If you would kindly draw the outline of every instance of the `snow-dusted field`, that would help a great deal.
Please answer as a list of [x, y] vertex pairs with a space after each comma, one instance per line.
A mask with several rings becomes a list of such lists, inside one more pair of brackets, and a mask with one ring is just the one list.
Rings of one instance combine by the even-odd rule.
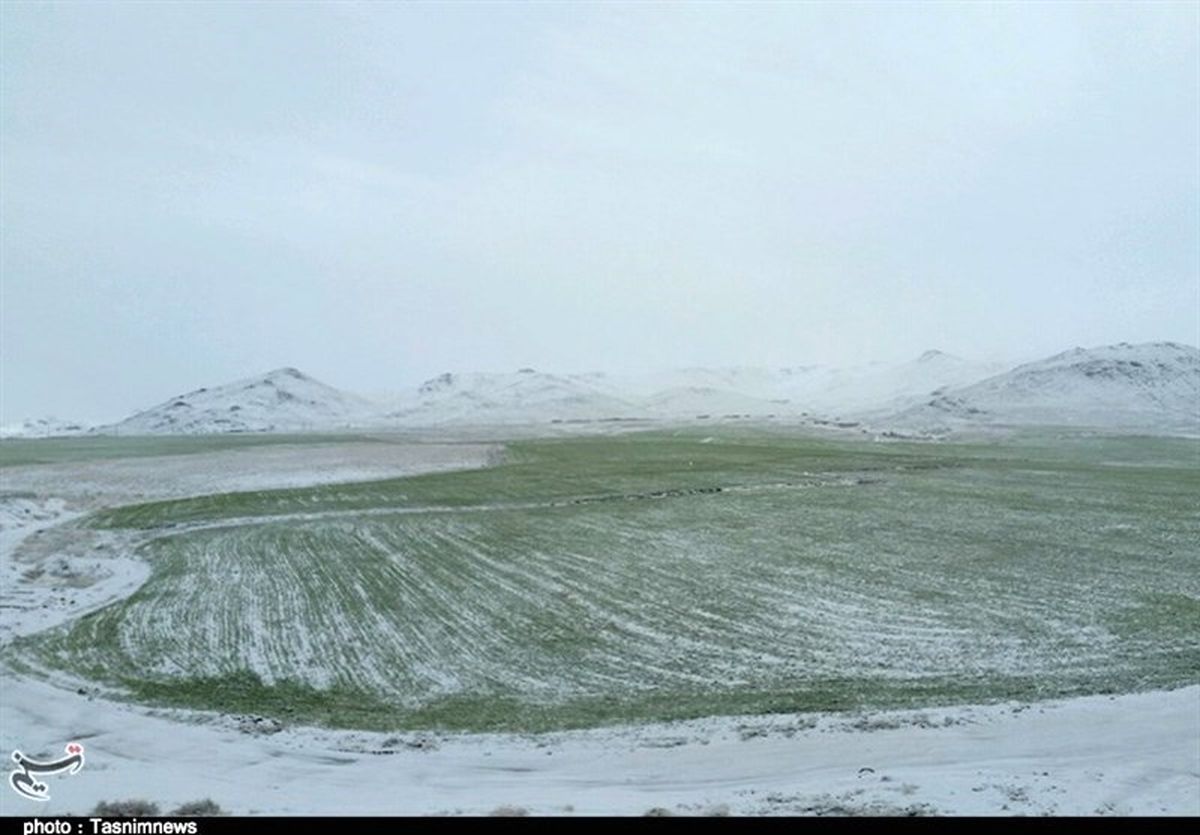
[[641, 815], [656, 809], [675, 814], [837, 814], [1200, 815], [1200, 687], [1132, 695], [856, 716], [787, 716], [732, 718], [535, 736], [406, 734], [288, 730], [265, 736], [239, 728], [237, 720], [181, 721], [6, 675], [0, 713], [0, 745], [33, 753], [54, 754], [70, 739], [84, 742], [88, 764], [78, 775], [49, 778], [51, 801], [35, 805], [6, 790], [0, 794], [3, 814], [84, 814], [100, 801], [141, 797], [167, 808], [206, 797], [235, 813], [290, 814], [484, 814], [517, 810], [540, 815], [589, 814]]
[[[79, 775], [51, 778], [51, 802], [37, 807], [5, 790], [0, 806], [5, 814], [87, 812], [97, 801], [139, 797], [170, 806], [209, 796], [228, 811], [265, 813], [468, 814], [525, 810], [534, 814], [642, 814], [654, 809], [679, 814], [915, 813], [1112, 814], [1200, 814], [1200, 688], [923, 710], [735, 716], [536, 734], [335, 731], [273, 725], [229, 712], [173, 711], [108, 700], [79, 673], [32, 679], [5, 667], [0, 705], [0, 745], [48, 756], [74, 738], [87, 746], [87, 766]], [[331, 444], [197, 453], [193, 455], [5, 468], [0, 539], [4, 643], [74, 619], [133, 592], [150, 576], [148, 566], [130, 552], [140, 533], [80, 527], [78, 513], [109, 505], [238, 489], [297, 486], [481, 465], [497, 459], [494, 445]], [[1136, 531], [1114, 528], [1113, 537], [1137, 537]], [[863, 609], [848, 622], [865, 623]]]
[[76, 505], [88, 507], [225, 492], [270, 489], [381, 479], [434, 471], [483, 467], [501, 448], [490, 443], [408, 443], [366, 439], [359, 442], [324, 442], [320, 438], [301, 444], [274, 444], [212, 451], [194, 455], [159, 455], [75, 460], [4, 468], [4, 489], [62, 498]]

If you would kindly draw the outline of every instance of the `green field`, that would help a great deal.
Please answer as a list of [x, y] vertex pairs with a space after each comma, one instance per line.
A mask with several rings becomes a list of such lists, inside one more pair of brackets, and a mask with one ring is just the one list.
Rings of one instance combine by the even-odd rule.
[[247, 434], [134, 436], [90, 435], [34, 439], [26, 438], [6, 438], [0, 441], [0, 468], [7, 467], [155, 456], [194, 454], [263, 446], [379, 440], [358, 435], [323, 433], [286, 434], [246, 433]]
[[537, 730], [713, 715], [944, 704], [1171, 687], [1200, 681], [1200, 444], [1187, 440], [1035, 435], [992, 444], [899, 444], [824, 440], [765, 431], [708, 430], [513, 443], [497, 467], [384, 481], [211, 496], [114, 508], [91, 517], [92, 526], [148, 531], [142, 555], [152, 566], [152, 578], [132, 597], [56, 630], [18, 641], [7, 653], [11, 664], [70, 671], [123, 690], [147, 703], [264, 714], [338, 727]]

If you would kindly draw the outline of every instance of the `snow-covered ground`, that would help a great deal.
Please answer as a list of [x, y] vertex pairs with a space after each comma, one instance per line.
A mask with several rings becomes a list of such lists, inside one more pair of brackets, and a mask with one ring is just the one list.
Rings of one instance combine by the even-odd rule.
[[149, 566], [128, 554], [135, 541], [133, 536], [70, 524], [88, 511], [113, 504], [240, 490], [280, 488], [394, 477], [484, 466], [501, 452], [495, 444], [362, 442], [271, 446], [183, 455], [74, 462], [4, 468], [0, 503], [0, 647], [17, 636], [40, 631], [131, 594], [148, 578]]
[[81, 741], [86, 748], [87, 765], [78, 775], [49, 778], [51, 801], [37, 805], [5, 790], [0, 805], [4, 814], [87, 813], [97, 802], [134, 798], [152, 800], [164, 808], [207, 797], [234, 813], [289, 814], [480, 814], [524, 810], [531, 814], [596, 814], [641, 815], [656, 809], [675, 814], [1200, 814], [1200, 687], [1146, 694], [858, 716], [726, 718], [653, 726], [571, 732], [532, 737], [488, 735], [378, 734], [291, 729], [265, 735], [241, 717], [205, 717], [182, 721], [27, 679], [6, 678], [0, 713], [0, 746], [43, 755], [59, 752], [68, 741]]
[[68, 524], [84, 514], [78, 510], [69, 510], [62, 498], [40, 499], [23, 496], [0, 496], [0, 627], [0, 647], [14, 638], [47, 629], [134, 593], [149, 577], [149, 565], [127, 554], [125, 541], [113, 533], [79, 529]]
[[[738, 717], [538, 735], [388, 734], [281, 728], [246, 717], [153, 710], [107, 701], [81, 682], [35, 680], [0, 670], [0, 746], [36, 757], [54, 757], [69, 740], [84, 743], [87, 760], [80, 774], [49, 777], [51, 801], [39, 805], [0, 788], [0, 812], [10, 815], [84, 813], [99, 802], [141, 797], [169, 810], [180, 803], [209, 797], [230, 812], [272, 814], [644, 814], [648, 812], [679, 814], [1200, 814], [1200, 688], [1029, 704], [1009, 704], [850, 715]], [[6, 496], [0, 521], [0, 574], [6, 592], [32, 589], [21, 605], [2, 608], [5, 640], [69, 619], [136, 588], [142, 566], [119, 540], [88, 541], [70, 524], [79, 507], [125, 500], [139, 475], [133, 461], [96, 462], [86, 487], [68, 498], [29, 491], [33, 468], [5, 471], [5, 488], [23, 492]], [[175, 495], [187, 470], [206, 474], [182, 491], [218, 489], [221, 452], [182, 456], [158, 479], [147, 479], [141, 494]], [[239, 471], [254, 470], [258, 483], [295, 483], [302, 476], [264, 449], [237, 453], [261, 456], [251, 469], [225, 463], [226, 485], [241, 484]], [[55, 559], [75, 548], [96, 564], [97, 584], [77, 587], [71, 581], [89, 568], [68, 556], [65, 572], [54, 578]], [[448, 464], [421, 444], [398, 467], [436, 469]], [[36, 486], [70, 493], [69, 472], [63, 471]], [[34, 566], [51, 568], [49, 580], [30, 584], [17, 578]], [[492, 449], [476, 449], [481, 461]], [[147, 464], [162, 469], [166, 458]]]
[[310, 440], [300, 444], [274, 444], [185, 455], [167, 455], [7, 467], [2, 473], [6, 489], [60, 497], [89, 508], [109, 504], [243, 490], [272, 489], [389, 478], [434, 471], [482, 467], [501, 451], [500, 445], [488, 443], [407, 443], [390, 440], [326, 443]]

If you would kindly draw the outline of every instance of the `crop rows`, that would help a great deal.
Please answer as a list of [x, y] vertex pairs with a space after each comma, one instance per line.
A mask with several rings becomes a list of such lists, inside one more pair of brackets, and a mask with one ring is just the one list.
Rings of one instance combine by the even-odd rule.
[[[524, 445], [506, 468], [310, 490], [237, 495], [212, 499], [218, 526], [165, 533], [144, 546], [153, 577], [135, 596], [15, 648], [25, 659], [120, 686], [145, 701], [224, 710], [250, 710], [339, 726], [529, 730], [722, 714], [945, 703], [1173, 686], [1195, 681], [1200, 665], [1200, 523], [1195, 512], [1196, 470], [1176, 464], [1115, 462], [1102, 440], [1067, 461], [1038, 455], [989, 457], [954, 447], [911, 449], [766, 439], [718, 441], [643, 438]], [[203, 522], [195, 500], [114, 511], [98, 523], [140, 526]], [[328, 519], [304, 516], [314, 509], [341, 511]]]

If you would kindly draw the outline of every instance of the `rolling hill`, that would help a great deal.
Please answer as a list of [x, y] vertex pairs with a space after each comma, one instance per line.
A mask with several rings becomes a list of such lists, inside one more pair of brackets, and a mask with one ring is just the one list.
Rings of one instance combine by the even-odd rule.
[[281, 368], [259, 376], [240, 380], [213, 388], [202, 388], [177, 396], [115, 424], [101, 428], [103, 432], [118, 434], [195, 434], [225, 432], [259, 432], [321, 430], [361, 424], [369, 418], [375, 408], [370, 401], [319, 382], [294, 368]]
[[1078, 348], [1021, 366], [970, 385], [941, 389], [925, 402], [895, 414], [893, 422], [903, 426], [956, 428], [966, 425], [1068, 425], [1155, 430], [1184, 430], [1200, 428], [1200, 350], [1176, 342], [1133, 344], [1124, 343], [1087, 349]]

